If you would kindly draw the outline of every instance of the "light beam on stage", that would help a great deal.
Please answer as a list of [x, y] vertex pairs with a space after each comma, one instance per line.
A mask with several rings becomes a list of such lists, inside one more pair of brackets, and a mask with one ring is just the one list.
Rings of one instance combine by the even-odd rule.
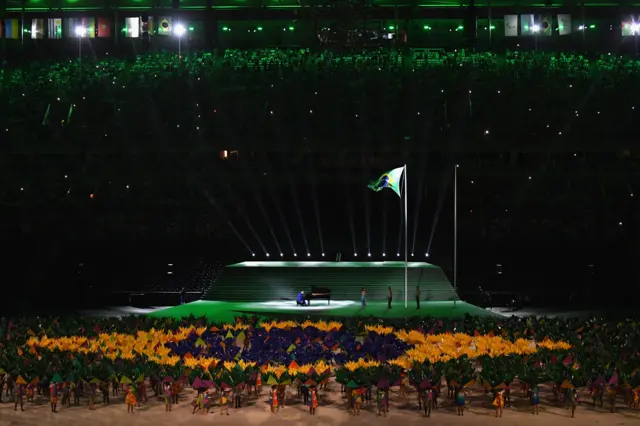
[[203, 188], [203, 192], [208, 201], [212, 206], [218, 210], [219, 214], [227, 220], [228, 225], [236, 235], [240, 241], [247, 249], [254, 257], [256, 255], [242, 236], [237, 229], [233, 224], [228, 218], [226, 214], [220, 207], [213, 196], [209, 192], [204, 186]]
[[442, 211], [445, 199], [445, 195], [447, 194], [449, 185], [452, 179], [450, 173], [446, 173], [443, 180], [443, 190], [438, 197], [438, 201], [432, 224], [430, 235], [425, 253], [431, 253], [431, 247], [434, 239], [437, 226], [439, 222], [440, 216], [441, 211]]
[[414, 252], [415, 250], [416, 240], [419, 221], [419, 216], [421, 204], [423, 196], [424, 180], [424, 172], [425, 168], [423, 164], [421, 178], [419, 183], [418, 194], [415, 211], [413, 223], [413, 238], [411, 251]]
[[[282, 210], [278, 196], [277, 192], [274, 188], [272, 184], [273, 180], [269, 180], [269, 184], [268, 186], [271, 199], [275, 201], [275, 207], [281, 223], [282, 227], [290, 244], [291, 252], [294, 253], [296, 252], [288, 225]], [[282, 250], [280, 249], [281, 256], [283, 256]]]
[[305, 247], [307, 253], [309, 253], [309, 248], [303, 221], [297, 194], [292, 184], [291, 188], [291, 192], [293, 196], [294, 200], [294, 203], [297, 214], [300, 227], [301, 231], [302, 229], [302, 234], [303, 240]]
[[324, 247], [322, 235], [322, 231], [321, 224], [316, 187], [316, 180], [313, 165], [309, 157], [308, 167], [312, 185], [311, 186], [314, 207], [318, 232], [320, 247], [320, 251], [324, 253]]
[[[353, 217], [351, 201], [346, 185], [344, 185], [345, 191], [346, 203], [348, 211], [349, 222], [352, 239], [352, 241], [354, 256], [357, 256], [356, 251], [357, 253], [357, 248], [355, 236], [354, 220]], [[347, 176], [345, 176], [346, 181]]]
[[383, 239], [382, 244], [382, 248], [383, 256], [386, 256], [386, 247], [387, 221], [388, 201], [388, 197], [384, 197], [383, 219], [383, 224], [382, 235]]

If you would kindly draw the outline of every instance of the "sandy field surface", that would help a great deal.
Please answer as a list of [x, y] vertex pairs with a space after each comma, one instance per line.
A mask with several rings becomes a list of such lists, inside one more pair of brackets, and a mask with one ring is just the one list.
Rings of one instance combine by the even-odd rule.
[[[495, 411], [491, 405], [492, 397], [477, 389], [470, 391], [467, 398], [467, 409], [463, 417], [457, 416], [452, 402], [445, 399], [446, 393], [440, 398], [440, 407], [428, 418], [424, 418], [418, 411], [415, 393], [400, 397], [397, 392], [392, 392], [390, 412], [387, 418], [377, 416], [374, 405], [364, 405], [359, 416], [353, 416], [346, 409], [346, 399], [339, 393], [339, 385], [332, 383], [326, 391], [319, 393], [320, 403], [316, 416], [309, 416], [307, 408], [296, 395], [296, 389], [287, 389], [287, 405], [274, 416], [270, 412], [267, 403], [267, 387], [260, 398], [244, 396], [243, 407], [239, 409], [229, 408], [230, 416], [220, 415], [218, 400], [214, 397], [214, 408], [210, 414], [192, 414], [192, 402], [197, 394], [191, 389], [185, 389], [179, 402], [170, 413], [165, 411], [163, 400], [157, 397], [152, 397], [132, 414], [128, 414], [122, 393], [117, 397], [112, 397], [110, 406], [97, 403], [94, 411], [89, 410], [87, 400], [83, 398], [81, 406], [59, 407], [58, 413], [52, 413], [46, 397], [38, 397], [35, 403], [25, 403], [25, 411], [14, 411], [14, 404], [7, 402], [10, 398], [3, 395], [3, 402], [0, 406], [0, 426], [33, 426], [45, 424], [107, 426], [130, 426], [147, 425], [162, 426], [219, 424], [244, 426], [255, 425], [311, 425], [334, 426], [345, 424], [356, 426], [371, 423], [408, 426], [421, 424], [440, 425], [486, 425], [487, 423], [512, 426], [545, 425], [551, 426], [573, 424], [582, 426], [597, 425], [640, 425], [639, 411], [627, 409], [619, 397], [616, 413], [610, 413], [608, 407], [594, 408], [586, 398], [587, 392], [581, 392], [583, 396], [574, 418], [570, 418], [570, 412], [565, 410], [562, 402], [555, 402], [549, 388], [542, 387], [542, 403], [539, 416], [532, 416], [528, 402], [519, 391], [513, 391], [512, 408], [504, 410], [503, 418], [495, 418]], [[100, 393], [96, 402], [100, 402], [102, 398]]]

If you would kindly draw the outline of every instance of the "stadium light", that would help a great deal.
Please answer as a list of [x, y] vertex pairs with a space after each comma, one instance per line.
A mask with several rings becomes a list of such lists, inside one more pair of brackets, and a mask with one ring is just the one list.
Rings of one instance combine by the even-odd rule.
[[182, 37], [186, 32], [186, 28], [181, 24], [176, 24], [173, 30], [173, 34], [178, 37], [178, 56], [180, 60], [181, 58], [181, 41]]
[[401, 256], [400, 255], [400, 253], [397, 253], [397, 257]]
[[77, 37], [84, 37], [87, 31], [86, 28], [85, 28], [81, 26], [77, 26], [75, 29], [75, 33]]
[[307, 256], [310, 257], [311, 256], [310, 253], [307, 253]]
[[280, 256], [283, 257], [283, 253], [280, 253]]
[[269, 257], [270, 256], [269, 253], [266, 253], [266, 257]]
[[368, 253], [368, 257], [371, 257], [371, 253]]
[[297, 257], [297, 253], [294, 253], [294, 257]]
[[425, 257], [429, 257], [429, 253], [427, 253], [426, 252]]
[[632, 34], [637, 36], [640, 31], [640, 24], [638, 23], [633, 23], [631, 26]]
[[186, 32], [186, 28], [181, 24], [177, 24], [174, 28], [174, 34], [179, 37], [183, 36]]
[[387, 255], [384, 253], [381, 255], [384, 257]]
[[255, 253], [252, 253], [252, 256], [255, 257]]
[[357, 253], [354, 253], [354, 256], [357, 257]]
[[325, 253], [322, 253], [322, 257], [326, 256], [325, 255]]
[[540, 26], [536, 24], [532, 26], [532, 30], [535, 34], [536, 33], [540, 31]]

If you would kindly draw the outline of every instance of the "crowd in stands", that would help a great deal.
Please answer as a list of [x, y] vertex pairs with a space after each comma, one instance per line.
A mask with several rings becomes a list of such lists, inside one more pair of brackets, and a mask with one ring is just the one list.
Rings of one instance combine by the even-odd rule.
[[[423, 51], [404, 51], [312, 52], [306, 49], [262, 49], [176, 54], [148, 54], [129, 61], [113, 58], [51, 63], [32, 63], [0, 69], [0, 120], [3, 179], [0, 183], [0, 202], [10, 225], [0, 225], [4, 235], [39, 233], [51, 229], [52, 217], [69, 234], [111, 236], [116, 232], [130, 236], [192, 234], [198, 236], [236, 238], [227, 223], [234, 206], [245, 204], [244, 214], [264, 216], [254, 201], [268, 173], [261, 152], [269, 152], [269, 181], [280, 183], [308, 170], [309, 163], [302, 156], [272, 154], [287, 151], [310, 152], [318, 181], [349, 164], [360, 178], [362, 165], [376, 174], [389, 166], [389, 152], [438, 152], [442, 163], [461, 163], [461, 226], [464, 231], [497, 237], [514, 233], [578, 235], [590, 232], [615, 234], [626, 220], [640, 174], [637, 153], [632, 151], [640, 110], [640, 60], [604, 54], [594, 58], [570, 53], [512, 52], [501, 54], [454, 51], [434, 57]], [[319, 209], [332, 209], [333, 190], [318, 193]], [[251, 164], [246, 167], [223, 164], [221, 158]], [[361, 154], [322, 154], [334, 150]], [[424, 164], [435, 161], [422, 153]], [[363, 184], [352, 177], [359, 191]], [[300, 187], [300, 197], [310, 192]]]

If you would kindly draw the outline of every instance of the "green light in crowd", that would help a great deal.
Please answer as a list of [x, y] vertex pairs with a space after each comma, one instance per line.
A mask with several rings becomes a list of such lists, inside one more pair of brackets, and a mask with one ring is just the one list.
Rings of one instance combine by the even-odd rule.
[[222, 31], [230, 31], [229, 27], [224, 26], [223, 28], [222, 26]]
[[430, 26], [426, 25], [422, 28], [425, 30], [431, 30], [432, 28]]
[[257, 27], [258, 32], [259, 31], [262, 31], [264, 29], [261, 27]]
[[394, 26], [390, 26], [389, 25], [388, 30], [393, 30], [396, 28]]
[[461, 25], [459, 25], [456, 29], [456, 31], [461, 31], [465, 28]]
[[495, 30], [495, 26], [493, 25], [491, 25], [490, 28], [490, 30]]
[[293, 26], [289, 26], [288, 30], [290, 31], [294, 31], [294, 27]]
[[187, 29], [190, 31], [194, 31], [194, 27], [192, 26], [191, 26]]
[[589, 26], [590, 29], [595, 29], [596, 27], [596, 25], [594, 24], [592, 24], [590, 25]]

